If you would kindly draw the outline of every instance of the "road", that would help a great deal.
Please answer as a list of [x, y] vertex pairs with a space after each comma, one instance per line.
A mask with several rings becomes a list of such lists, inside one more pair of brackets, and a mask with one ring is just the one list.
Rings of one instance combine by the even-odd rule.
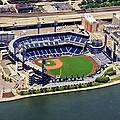
[[[69, 14], [65, 15], [65, 14], [46, 16], [36, 17], [20, 18], [12, 17], [8, 17], [6, 20], [6, 17], [1, 17], [0, 24], [1, 27], [9, 27], [7, 26], [11, 27], [10, 26], [12, 27], [14, 23], [16, 26], [31, 25], [37, 24], [37, 22], [41, 22], [41, 24], [54, 23], [54, 21], [62, 22], [77, 21], [81, 21], [81, 17], [82, 17], [84, 13], [75, 14], [75, 13], [73, 14]], [[88, 14], [93, 15], [95, 19], [105, 19], [112, 18], [114, 12], [115, 13], [120, 14], [120, 11], [109, 11], [105, 12], [96, 12], [90, 13]], [[39, 17], [39, 21], [38, 19]]]

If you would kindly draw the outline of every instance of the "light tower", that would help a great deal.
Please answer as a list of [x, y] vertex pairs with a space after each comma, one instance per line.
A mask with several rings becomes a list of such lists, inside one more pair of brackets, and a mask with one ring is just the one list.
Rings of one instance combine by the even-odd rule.
[[38, 34], [40, 34], [40, 32], [41, 22], [38, 22], [37, 25], [38, 30]]
[[56, 28], [58, 24], [58, 21], [54, 21], [54, 32], [56, 32]]
[[113, 55], [113, 62], [116, 62], [117, 57], [115, 53], [116, 53], [116, 44], [117, 46], [116, 42], [114, 42], [114, 46]]
[[44, 65], [46, 64], [46, 60], [44, 59], [42, 59], [42, 84], [44, 87], [44, 81], [45, 83], [44, 78], [44, 70], [45, 72]]
[[104, 39], [105, 37], [105, 41], [104, 48], [107, 44], [107, 34], [105, 34]]

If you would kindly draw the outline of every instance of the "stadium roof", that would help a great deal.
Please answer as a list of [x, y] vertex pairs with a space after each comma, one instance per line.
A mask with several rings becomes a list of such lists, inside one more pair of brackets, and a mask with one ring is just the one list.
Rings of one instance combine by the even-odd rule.
[[97, 22], [94, 18], [94, 17], [90, 15], [85, 13], [84, 16], [86, 20], [90, 22], [90, 23]]

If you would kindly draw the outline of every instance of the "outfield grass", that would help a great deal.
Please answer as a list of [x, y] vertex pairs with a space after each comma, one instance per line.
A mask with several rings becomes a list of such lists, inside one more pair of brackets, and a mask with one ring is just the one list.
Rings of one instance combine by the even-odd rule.
[[[74, 58], [68, 57], [63, 57], [59, 58], [56, 58], [62, 61], [63, 62], [63, 66], [61, 68], [48, 70], [49, 73], [55, 75], [60, 75], [61, 72], [61, 77], [63, 77], [63, 78], [67, 76], [67, 77], [71, 77], [72, 74], [74, 77], [81, 76], [84, 74], [84, 76], [85, 76], [91, 73], [93, 69], [94, 65], [91, 61], [90, 59], [83, 57], [72, 57]], [[52, 63], [51, 66], [53, 65]], [[50, 67], [50, 64], [49, 65]]]

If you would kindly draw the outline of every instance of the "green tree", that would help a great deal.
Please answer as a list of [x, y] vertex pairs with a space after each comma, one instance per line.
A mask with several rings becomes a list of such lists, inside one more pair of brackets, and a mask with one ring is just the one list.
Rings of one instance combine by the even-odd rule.
[[88, 3], [84, 0], [83, 0], [80, 5], [86, 5]]
[[71, 89], [70, 88], [70, 85], [67, 85], [67, 90]]
[[90, 87], [93, 86], [93, 83], [91, 82], [89, 83]]
[[78, 88], [82, 88], [81, 82], [78, 86]]
[[74, 85], [74, 88], [77, 89], [77, 85]]
[[20, 91], [19, 95], [20, 93], [20, 95], [24, 95], [24, 91]]
[[109, 77], [106, 77], [102, 76], [97, 78], [96, 77], [95, 82], [104, 83], [108, 82], [110, 80]]
[[95, 0], [96, 3], [101, 3], [101, 0]]
[[44, 92], [42, 87], [40, 90], [41, 94], [42, 93]]
[[47, 92], [47, 88], [43, 88], [45, 93]]
[[34, 88], [32, 91], [32, 94], [36, 94], [36, 90]]
[[103, 3], [108, 1], [106, 0], [102, 0]]
[[59, 91], [59, 86], [57, 86], [56, 89], [56, 91]]
[[67, 86], [66, 85], [62, 87], [64, 88], [62, 89], [66, 90], [67, 88], [66, 89]]
[[52, 91], [55, 92], [55, 87], [52, 87]]
[[28, 93], [31, 94], [32, 94], [32, 90], [29, 90]]

